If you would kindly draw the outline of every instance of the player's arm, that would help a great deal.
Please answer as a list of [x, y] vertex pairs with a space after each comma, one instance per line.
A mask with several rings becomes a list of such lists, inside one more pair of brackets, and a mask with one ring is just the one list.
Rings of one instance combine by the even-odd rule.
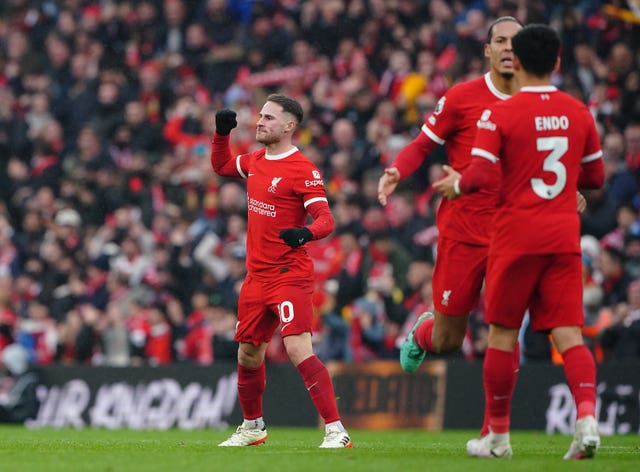
[[495, 110], [488, 109], [484, 111], [477, 123], [477, 131], [471, 153], [472, 158], [468, 167], [460, 174], [449, 166], [442, 166], [447, 175], [432, 186], [449, 199], [456, 198], [464, 194], [474, 193], [481, 189], [495, 184], [496, 174], [496, 167], [499, 163], [499, 155], [502, 144], [500, 128], [491, 119], [495, 120]]
[[600, 145], [600, 138], [591, 114], [585, 109], [585, 118], [588, 124], [589, 130], [585, 145], [584, 156], [581, 160], [581, 168], [578, 180], [578, 188], [600, 188], [604, 183], [605, 177], [601, 146]]
[[593, 156], [588, 156], [582, 159], [581, 167], [578, 182], [578, 187], [587, 189], [600, 188], [604, 183], [605, 178], [604, 167], [602, 159], [602, 151]]
[[435, 148], [438, 143], [430, 139], [423, 130], [415, 139], [402, 149], [399, 152], [391, 166], [385, 169], [383, 175], [380, 177], [378, 185], [378, 200], [382, 205], [386, 205], [388, 196], [392, 194], [400, 180], [407, 177], [417, 170], [427, 157]]
[[313, 235], [313, 240], [321, 239], [329, 235], [334, 229], [334, 220], [329, 206], [327, 200], [317, 200], [307, 206], [307, 210], [314, 221], [307, 226]]
[[472, 158], [471, 163], [462, 175], [446, 164], [443, 168], [447, 175], [433, 184], [434, 189], [442, 194], [449, 199], [453, 199], [465, 194], [474, 193], [482, 188], [491, 186], [495, 180], [494, 172], [496, 171], [495, 167], [497, 160], [493, 161], [487, 158], [476, 155]]
[[210, 158], [212, 167], [215, 172], [220, 175], [233, 177], [244, 176], [238, 167], [237, 160], [232, 156], [229, 144], [231, 130], [237, 126], [236, 113], [231, 110], [222, 110], [217, 112], [215, 117], [216, 123], [216, 130], [213, 138]]
[[309, 225], [301, 228], [288, 228], [280, 231], [279, 236], [288, 245], [293, 248], [299, 247], [312, 240], [322, 239], [330, 234], [334, 228], [334, 220], [326, 198], [314, 198], [305, 203], [306, 208], [313, 220]]

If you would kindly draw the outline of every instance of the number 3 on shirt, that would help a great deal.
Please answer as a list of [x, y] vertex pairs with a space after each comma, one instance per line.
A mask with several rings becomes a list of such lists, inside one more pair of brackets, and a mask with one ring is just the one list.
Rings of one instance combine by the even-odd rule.
[[532, 178], [530, 182], [533, 190], [538, 196], [544, 199], [550, 200], [558, 196], [564, 188], [567, 180], [566, 167], [559, 161], [568, 149], [568, 137], [541, 137], [536, 140], [537, 151], [551, 151], [545, 159], [543, 163], [543, 170], [556, 174], [556, 182], [552, 185], [547, 185], [541, 178]]

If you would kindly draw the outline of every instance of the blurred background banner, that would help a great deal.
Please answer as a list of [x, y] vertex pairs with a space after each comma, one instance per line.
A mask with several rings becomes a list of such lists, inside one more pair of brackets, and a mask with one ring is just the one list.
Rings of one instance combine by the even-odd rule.
[[419, 428], [433, 430], [442, 430], [445, 406], [447, 375], [447, 363], [443, 361], [426, 362], [424, 367], [413, 375], [404, 374], [398, 362], [380, 361], [358, 364], [331, 363], [328, 367], [333, 378], [334, 386], [340, 408], [342, 421], [351, 428], [383, 429], [406, 428]]
[[[236, 366], [231, 363], [219, 363], [211, 367], [188, 365], [151, 368], [57, 367], [42, 369], [37, 393], [40, 404], [37, 416], [26, 421], [26, 426], [34, 428], [51, 427], [130, 429], [186, 429], [225, 428], [242, 420], [236, 390]], [[378, 361], [358, 364], [330, 363], [330, 368], [344, 422], [353, 428], [382, 429], [415, 428], [436, 430], [480, 428], [484, 401], [481, 386], [482, 364], [449, 360], [427, 362], [413, 375], [404, 374], [395, 361]], [[524, 365], [514, 394], [512, 429], [533, 430], [569, 434], [573, 431], [573, 403], [560, 366], [539, 363]], [[640, 433], [640, 361], [607, 363], [598, 370], [598, 417], [602, 435]], [[268, 365], [268, 381], [264, 399], [265, 407], [269, 412], [268, 424], [287, 426], [318, 426], [318, 418], [295, 368], [288, 364], [273, 363]]]

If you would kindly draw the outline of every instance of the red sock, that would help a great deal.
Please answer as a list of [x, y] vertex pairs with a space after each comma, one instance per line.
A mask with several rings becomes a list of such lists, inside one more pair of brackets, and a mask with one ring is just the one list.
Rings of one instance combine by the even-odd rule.
[[562, 355], [564, 363], [564, 370], [567, 381], [575, 401], [577, 412], [577, 420], [587, 416], [595, 416], [596, 392], [596, 368], [594, 359], [588, 348], [584, 345], [577, 345], [565, 351]]
[[416, 330], [414, 334], [414, 339], [416, 343], [423, 349], [428, 352], [433, 352], [432, 339], [432, 334], [435, 321], [435, 318], [431, 318], [422, 322]]
[[510, 420], [510, 412], [511, 400], [515, 383], [514, 380], [514, 356], [513, 352], [504, 351], [493, 348], [488, 348], [486, 352], [483, 368], [483, 378], [485, 393], [485, 400], [489, 417], [489, 425], [493, 433], [501, 434], [509, 432]]
[[[512, 394], [516, 384], [519, 371], [520, 361], [520, 348], [519, 343], [516, 343], [512, 358], [513, 364], [513, 385], [511, 391]], [[484, 412], [484, 417], [483, 424], [481, 429], [480, 436], [483, 437], [489, 433], [489, 412], [488, 403], [485, 399]]]
[[258, 368], [249, 368], [238, 365], [238, 396], [244, 419], [255, 419], [263, 416], [263, 406], [262, 401], [266, 383], [266, 371], [264, 361]]
[[306, 387], [315, 406], [323, 420], [328, 423], [340, 420], [337, 407], [334, 390], [330, 376], [325, 366], [317, 356], [313, 355], [300, 363], [297, 367], [304, 381]]

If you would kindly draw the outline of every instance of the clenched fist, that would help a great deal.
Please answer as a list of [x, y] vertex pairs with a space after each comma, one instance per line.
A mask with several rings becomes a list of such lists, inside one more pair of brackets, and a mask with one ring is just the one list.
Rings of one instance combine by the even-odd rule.
[[236, 113], [232, 110], [224, 109], [217, 112], [215, 116], [216, 132], [220, 135], [228, 135], [232, 129], [237, 126]]

